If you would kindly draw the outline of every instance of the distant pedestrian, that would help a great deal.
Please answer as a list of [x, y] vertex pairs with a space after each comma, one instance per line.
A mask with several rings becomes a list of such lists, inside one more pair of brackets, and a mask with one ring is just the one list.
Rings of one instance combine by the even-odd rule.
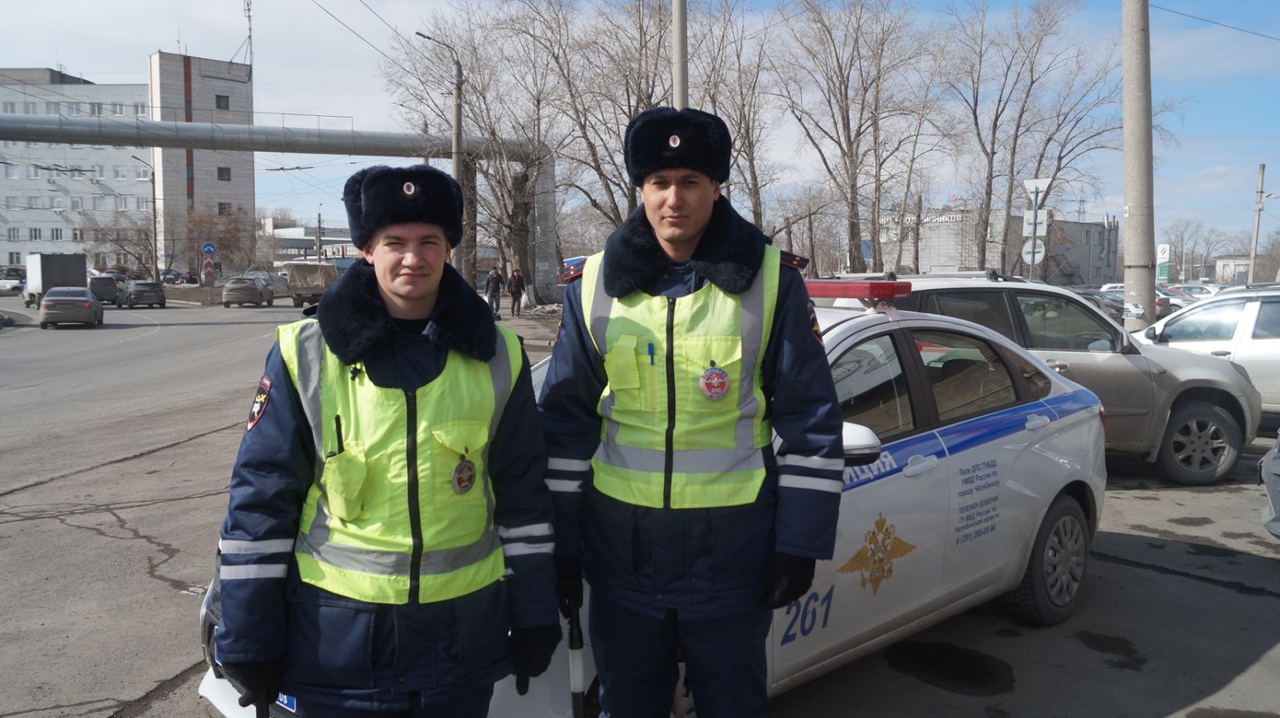
[[507, 291], [511, 298], [511, 317], [520, 317], [521, 306], [525, 288], [525, 282], [520, 270], [517, 267], [513, 272], [507, 283]]
[[486, 279], [484, 287], [487, 298], [495, 320], [500, 320], [500, 305], [501, 295], [504, 287], [504, 283], [498, 269], [494, 267], [490, 271]]

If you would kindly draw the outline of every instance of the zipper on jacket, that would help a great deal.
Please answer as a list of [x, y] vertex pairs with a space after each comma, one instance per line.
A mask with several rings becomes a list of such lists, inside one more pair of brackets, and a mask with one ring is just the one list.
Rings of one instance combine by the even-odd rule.
[[667, 396], [667, 403], [668, 419], [665, 436], [664, 480], [663, 508], [671, 508], [671, 499], [673, 464], [673, 443], [676, 406], [675, 393], [674, 338], [674, 316], [676, 299], [668, 296], [668, 307], [666, 329], [666, 372], [668, 389]]
[[420, 565], [423, 553], [423, 540], [420, 519], [419, 479], [418, 470], [416, 429], [417, 425], [416, 414], [416, 396], [414, 392], [406, 390], [407, 438], [406, 456], [408, 468], [408, 498], [409, 520], [412, 538], [412, 547], [408, 604], [419, 604]]

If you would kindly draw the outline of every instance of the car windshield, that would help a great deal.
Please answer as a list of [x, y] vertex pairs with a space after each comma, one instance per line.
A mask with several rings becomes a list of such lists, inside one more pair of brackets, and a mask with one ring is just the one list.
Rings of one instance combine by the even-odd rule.
[[84, 298], [88, 293], [88, 289], [70, 288], [52, 288], [44, 295], [48, 298]]
[[238, 278], [228, 279], [226, 286], [230, 287], [233, 286], [243, 286], [248, 285], [253, 283], [248, 279]]
[[134, 282], [134, 288], [141, 289], [158, 289], [159, 285], [154, 282]]

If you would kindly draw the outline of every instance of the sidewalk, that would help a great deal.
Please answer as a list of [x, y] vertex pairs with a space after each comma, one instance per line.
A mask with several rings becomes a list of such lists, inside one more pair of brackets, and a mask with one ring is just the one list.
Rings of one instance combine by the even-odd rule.
[[520, 317], [514, 318], [509, 316], [507, 307], [504, 306], [501, 320], [498, 324], [514, 332], [522, 339], [524, 348], [532, 364], [550, 355], [552, 346], [559, 326], [559, 305], [547, 305], [534, 310], [523, 310]]

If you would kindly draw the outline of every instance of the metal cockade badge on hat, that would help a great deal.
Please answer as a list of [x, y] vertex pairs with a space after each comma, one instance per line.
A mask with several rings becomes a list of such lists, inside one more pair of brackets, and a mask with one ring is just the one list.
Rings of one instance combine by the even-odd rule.
[[404, 194], [408, 196], [416, 193], [417, 189], [416, 185], [411, 182], [405, 182], [402, 188]]
[[476, 470], [474, 463], [467, 459], [465, 454], [460, 457], [460, 461], [452, 473], [451, 482], [453, 490], [458, 494], [465, 494], [471, 489], [475, 482]]
[[677, 135], [674, 134], [669, 137], [668, 143], [671, 148], [678, 148], [681, 143], [681, 138]]
[[723, 398], [729, 393], [730, 383], [728, 375], [724, 370], [717, 367], [712, 360], [708, 369], [703, 372], [700, 378], [699, 387], [703, 395], [710, 400], [717, 401]]

